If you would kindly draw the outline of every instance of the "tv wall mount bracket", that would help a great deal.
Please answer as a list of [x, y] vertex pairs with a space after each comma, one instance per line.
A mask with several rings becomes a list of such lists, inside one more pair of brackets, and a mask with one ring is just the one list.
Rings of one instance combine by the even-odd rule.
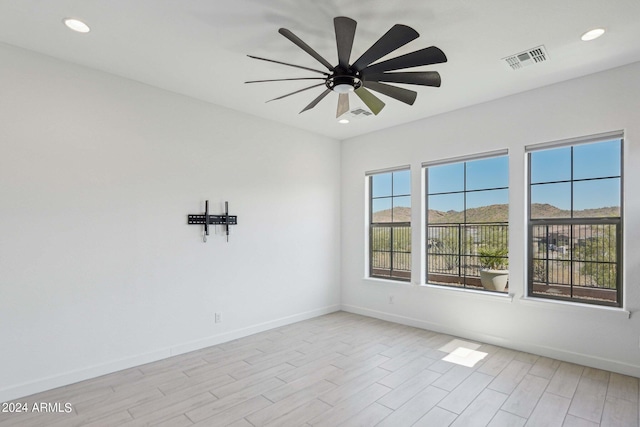
[[237, 216], [233, 215], [229, 215], [228, 202], [225, 202], [225, 213], [221, 215], [213, 215], [209, 213], [209, 201], [205, 200], [205, 210], [204, 214], [188, 214], [188, 225], [204, 225], [203, 236], [203, 242], [206, 242], [209, 234], [209, 225], [224, 225], [227, 243], [229, 239], [229, 225], [237, 225]]

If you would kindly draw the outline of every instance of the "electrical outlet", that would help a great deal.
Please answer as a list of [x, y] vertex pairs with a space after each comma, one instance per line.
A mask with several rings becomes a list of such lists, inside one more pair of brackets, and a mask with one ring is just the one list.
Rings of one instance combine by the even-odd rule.
[[222, 321], [221, 314], [222, 313], [215, 313], [215, 323], [220, 323]]
[[394, 297], [395, 299], [394, 295], [389, 295], [388, 303], [390, 304], [394, 304]]

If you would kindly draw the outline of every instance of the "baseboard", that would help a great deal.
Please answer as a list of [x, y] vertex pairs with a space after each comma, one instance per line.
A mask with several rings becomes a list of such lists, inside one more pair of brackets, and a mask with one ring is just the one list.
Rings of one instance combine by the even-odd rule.
[[203, 339], [180, 344], [150, 352], [133, 356], [110, 362], [80, 369], [26, 383], [19, 384], [0, 389], [0, 402], [5, 402], [93, 378], [152, 362], [230, 341], [257, 333], [305, 320], [341, 310], [339, 305], [334, 305], [292, 315], [212, 336]]
[[340, 310], [341, 305], [333, 305], [322, 308], [301, 313], [254, 325], [244, 328], [227, 332], [202, 339], [174, 346], [170, 348], [171, 356], [182, 354], [230, 341], [279, 327], [335, 312]]
[[472, 340], [534, 354], [568, 362], [619, 373], [636, 377], [640, 377], [640, 365], [634, 365], [610, 359], [602, 358], [586, 354], [573, 352], [558, 348], [519, 341], [507, 340], [503, 338], [475, 331], [454, 328], [435, 322], [431, 322], [413, 318], [351, 305], [342, 305], [340, 310], [348, 312], [404, 325], [411, 326], [436, 332]]
[[137, 355], [117, 360], [103, 364], [92, 366], [68, 372], [43, 378], [38, 380], [11, 386], [6, 388], [0, 389], [0, 402], [5, 402], [49, 390], [75, 383], [144, 364], [170, 357], [170, 352], [166, 349], [155, 351]]

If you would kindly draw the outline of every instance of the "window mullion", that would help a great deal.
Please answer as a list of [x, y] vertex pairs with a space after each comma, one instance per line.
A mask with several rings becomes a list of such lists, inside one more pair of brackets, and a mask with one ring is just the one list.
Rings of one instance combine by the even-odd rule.
[[[394, 280], [409, 280], [405, 268], [411, 270], [411, 264], [401, 254], [401, 259], [395, 259], [396, 251], [394, 244], [395, 238], [402, 239], [406, 227], [410, 227], [410, 216], [407, 222], [400, 222], [406, 213], [403, 201], [399, 202], [399, 209], [395, 209], [396, 198], [410, 196], [410, 179], [398, 174], [410, 174], [410, 170], [394, 170], [388, 172], [372, 173], [366, 173], [369, 177], [369, 271], [369, 277], [376, 277]], [[400, 248], [410, 254], [411, 250], [406, 248], [405, 242], [399, 241]], [[375, 208], [373, 202], [377, 203]], [[378, 188], [377, 183], [381, 183]]]
[[[595, 141], [591, 139], [585, 141], [585, 147], [576, 144], [554, 154], [556, 148], [540, 149], [528, 153], [528, 240], [528, 283], [529, 295], [545, 298], [575, 301], [594, 304], [621, 306], [623, 293], [621, 280], [622, 236], [620, 228], [622, 214], [623, 184], [622, 167], [616, 171], [609, 158], [616, 149], [622, 166], [622, 139]], [[541, 190], [534, 200], [532, 189], [543, 181], [549, 183], [568, 182], [570, 191], [559, 198], [560, 194]], [[568, 213], [560, 218], [552, 218], [556, 211], [551, 211], [547, 218], [534, 218], [548, 212], [532, 210], [534, 203], [547, 203], [558, 209], [564, 210], [569, 196]], [[619, 178], [619, 191], [616, 202], [611, 200], [611, 190], [601, 190], [600, 181]], [[544, 276], [536, 263], [544, 256]], [[535, 283], [544, 280], [546, 287], [536, 290]], [[543, 238], [547, 240], [544, 255], [540, 251]], [[617, 213], [601, 209], [609, 206], [617, 208]], [[563, 179], [568, 169], [570, 176], [568, 180]]]
[[[426, 222], [426, 276], [429, 283], [473, 289], [493, 290], [486, 277], [482, 279], [477, 267], [480, 260], [479, 252], [483, 253], [482, 262], [489, 266], [499, 267], [504, 258], [501, 254], [508, 250], [508, 215], [508, 200], [505, 196], [509, 190], [508, 179], [508, 157], [502, 152], [461, 161], [456, 159], [450, 162], [440, 162], [426, 165], [425, 172], [427, 221]], [[434, 209], [442, 212], [442, 216], [433, 218], [429, 215]], [[492, 204], [501, 205], [498, 210], [485, 209]], [[499, 285], [498, 292], [505, 292], [503, 285]]]
[[394, 230], [395, 228], [392, 223], [390, 226], [390, 240], [389, 244], [390, 244], [389, 250], [390, 258], [390, 276], [393, 277], [394, 273], [394, 250], [393, 246], [394, 238]]

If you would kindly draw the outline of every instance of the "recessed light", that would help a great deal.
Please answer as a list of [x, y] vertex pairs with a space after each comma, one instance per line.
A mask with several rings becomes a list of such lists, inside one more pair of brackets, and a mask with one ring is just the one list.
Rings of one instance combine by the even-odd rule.
[[349, 122], [349, 120], [347, 119], [342, 119], [338, 121], [338, 123], [343, 124], [348, 124]]
[[62, 21], [68, 28], [74, 31], [82, 33], [87, 33], [90, 31], [90, 27], [85, 23], [77, 19], [73, 18], [66, 18]]
[[603, 28], [597, 28], [589, 31], [588, 31], [581, 36], [581, 40], [584, 41], [590, 41], [600, 37], [601, 36], [606, 32]]

